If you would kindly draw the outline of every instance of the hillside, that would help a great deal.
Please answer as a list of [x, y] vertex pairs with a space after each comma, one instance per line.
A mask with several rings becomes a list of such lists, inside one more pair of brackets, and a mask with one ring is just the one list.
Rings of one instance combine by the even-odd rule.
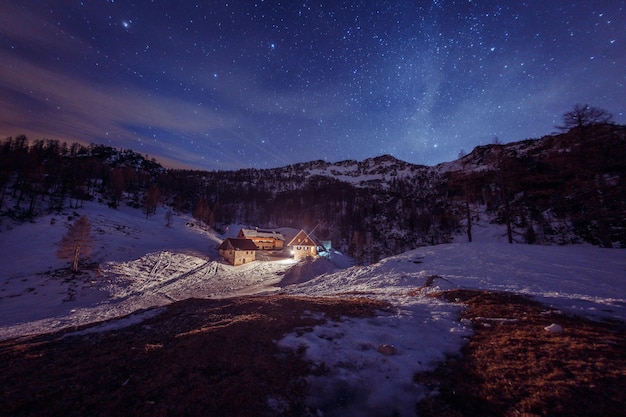
[[368, 264], [419, 246], [479, 238], [481, 228], [500, 225], [499, 238], [515, 243], [552, 244], [588, 243], [604, 247], [626, 247], [626, 126], [596, 125], [586, 129], [583, 134], [575, 129], [563, 134], [505, 144], [480, 146], [459, 160], [430, 167], [409, 164], [387, 155], [359, 162], [350, 160], [338, 162], [315, 161], [271, 169], [205, 172], [199, 171], [165, 170], [156, 163], [128, 150], [120, 151], [101, 146], [69, 146], [52, 141], [30, 141], [23, 137], [6, 139], [0, 148], [1, 217], [23, 220], [96, 200], [115, 208], [123, 204], [143, 209], [147, 216], [153, 215], [158, 204], [164, 204], [179, 212], [191, 214], [198, 220], [218, 231], [230, 224], [246, 224], [266, 228], [289, 227], [314, 231], [318, 238], [332, 241], [335, 248], [352, 256], [358, 264]]
[[148, 218], [138, 209], [122, 207], [115, 210], [94, 202], [76, 210], [94, 220], [97, 248], [92, 255], [99, 267], [88, 264], [75, 276], [53, 255], [71, 212], [17, 225], [1, 233], [3, 277], [0, 286], [0, 355], [2, 365], [0, 407], [6, 415], [146, 415], [256, 415], [412, 416], [417, 403], [422, 415], [502, 415], [515, 412], [566, 416], [584, 406], [589, 415], [619, 415], [624, 406], [620, 391], [626, 365], [624, 323], [626, 318], [625, 261], [622, 250], [577, 246], [510, 245], [503, 243], [458, 243], [419, 248], [365, 267], [334, 268], [319, 276], [298, 275], [302, 280], [281, 284], [294, 266], [308, 266], [278, 261], [253, 262], [239, 269], [219, 261], [214, 250], [218, 235], [191, 225], [190, 218], [175, 216], [168, 228], [161, 209]]
[[[189, 190], [163, 186], [181, 172], [167, 172], [155, 165], [144, 167], [144, 157], [119, 158], [114, 151], [102, 159], [94, 149], [56, 161], [59, 175], [30, 182], [26, 164], [15, 162], [3, 193], [5, 211], [0, 234], [0, 364], [0, 414], [17, 416], [54, 415], [239, 415], [412, 416], [417, 406], [421, 415], [572, 415], [583, 406], [588, 415], [620, 415], [625, 405], [620, 394], [625, 376], [626, 265], [623, 250], [581, 245], [509, 245], [501, 238], [507, 232], [487, 206], [471, 201], [474, 242], [467, 243], [461, 226], [452, 243], [418, 247], [359, 267], [327, 259], [297, 263], [290, 260], [256, 261], [236, 268], [218, 258], [215, 247], [225, 236], [190, 215], [162, 204]], [[394, 196], [397, 205], [410, 206], [413, 196], [389, 193], [402, 180], [386, 180], [394, 168], [417, 179], [420, 172], [433, 195], [447, 189], [445, 196], [463, 215], [465, 197], [454, 201], [452, 192], [470, 180], [454, 177], [460, 172], [483, 172], [488, 163], [459, 161], [434, 167], [416, 167], [386, 156], [373, 163], [344, 162], [343, 176], [353, 178], [351, 184], [333, 177], [326, 163], [302, 168], [308, 180], [291, 191], [305, 199], [304, 188], [318, 185], [317, 201], [333, 203], [332, 193], [320, 200], [325, 183], [341, 198]], [[66, 262], [56, 258], [56, 249], [68, 227], [85, 214], [91, 221], [95, 248], [76, 275], [71, 273]], [[74, 183], [64, 175], [87, 161], [99, 176], [78, 176]], [[380, 230], [391, 228], [407, 236], [414, 231], [381, 221]], [[207, 181], [221, 173], [195, 173], [193, 179]], [[248, 171], [250, 184], [258, 177], [270, 171]], [[387, 220], [384, 203], [372, 214]], [[478, 148], [470, 158], [499, 148]], [[215, 204], [205, 200], [211, 212], [219, 219]], [[159, 183], [159, 199], [150, 200]], [[509, 207], [517, 207], [519, 192]]]

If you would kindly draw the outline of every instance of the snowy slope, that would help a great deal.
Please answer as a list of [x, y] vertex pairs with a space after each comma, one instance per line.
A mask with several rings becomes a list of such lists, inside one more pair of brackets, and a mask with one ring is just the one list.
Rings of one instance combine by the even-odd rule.
[[[394, 306], [394, 312], [367, 319], [347, 319], [343, 322], [318, 326], [310, 333], [287, 335], [280, 343], [293, 349], [305, 350], [307, 358], [318, 366], [329, 370], [325, 375], [309, 377], [313, 395], [309, 400], [312, 407], [331, 410], [328, 415], [348, 415], [377, 416], [394, 409], [401, 415], [413, 415], [415, 400], [425, 394], [424, 388], [411, 382], [413, 373], [430, 369], [447, 354], [456, 353], [472, 329], [457, 320], [458, 307], [427, 297], [416, 295], [413, 290], [425, 284], [428, 277], [436, 276], [433, 288], [423, 289], [422, 293], [441, 289], [460, 288], [497, 290], [528, 294], [552, 307], [556, 312], [564, 311], [594, 318], [610, 318], [626, 320], [626, 257], [624, 251], [582, 247], [548, 247], [494, 243], [458, 243], [417, 249], [367, 267], [355, 267], [323, 276], [285, 289], [288, 293], [316, 296], [361, 295], [390, 301]], [[389, 356], [380, 355], [381, 346], [393, 346], [394, 354]]]
[[353, 292], [385, 299], [392, 299], [423, 285], [428, 277], [435, 275], [439, 277], [434, 280], [435, 289], [461, 288], [506, 291], [530, 295], [540, 301], [569, 312], [589, 317], [608, 317], [626, 321], [626, 252], [619, 250], [610, 250], [587, 246], [551, 247], [532, 245], [512, 245], [497, 243], [456, 243], [421, 248], [396, 256], [387, 258], [376, 264], [365, 267], [355, 267], [331, 274], [327, 274], [301, 284], [288, 287], [289, 292], [314, 296]]
[[[174, 215], [171, 226], [167, 228], [162, 209], [148, 219], [138, 210], [127, 208], [114, 210], [92, 202], [79, 211], [41, 217], [35, 222], [5, 227], [0, 236], [0, 338], [55, 330], [63, 327], [80, 325], [117, 317], [141, 309], [168, 304], [173, 301], [194, 297], [218, 297], [258, 291], [257, 287], [279, 282], [284, 271], [290, 267], [291, 261], [258, 262], [236, 268], [221, 261], [216, 248], [223, 238], [214, 233], [200, 229], [190, 217]], [[83, 273], [72, 279], [66, 269], [68, 262], [56, 259], [56, 249], [69, 224], [85, 213], [91, 221], [95, 247], [89, 261], [96, 261], [99, 267], [83, 269]]]
[[[309, 400], [311, 406], [328, 410], [327, 415], [377, 415], [383, 410], [395, 409], [401, 415], [411, 415], [414, 402], [427, 391], [412, 381], [414, 372], [430, 369], [448, 353], [456, 353], [473, 329], [457, 320], [460, 307], [423, 295], [436, 289], [465, 288], [506, 291], [527, 294], [555, 309], [594, 318], [626, 319], [626, 251], [585, 246], [550, 246], [510, 245], [493, 240], [495, 232], [487, 228], [477, 234], [479, 242], [449, 244], [416, 249], [366, 267], [337, 268], [326, 260], [316, 263], [295, 265], [292, 261], [255, 262], [235, 268], [219, 260], [215, 248], [222, 237], [189, 225], [193, 221], [183, 216], [175, 216], [171, 227], [166, 227], [162, 210], [148, 220], [136, 209], [113, 210], [91, 203], [76, 214], [87, 214], [92, 221], [96, 246], [92, 257], [100, 266], [71, 281], [61, 270], [68, 264], [55, 258], [56, 246], [67, 229], [67, 216], [49, 216], [30, 223], [4, 228], [0, 235], [0, 335], [2, 339], [106, 320], [191, 297], [223, 297], [272, 291], [311, 296], [367, 296], [391, 302], [392, 310], [367, 319], [348, 319], [319, 326], [309, 332], [297, 331], [276, 342], [286, 348], [301, 349], [309, 360], [326, 371], [310, 378], [313, 396]], [[98, 327], [91, 331], [105, 331], [132, 323], [162, 311], [157, 309]], [[415, 293], [432, 275], [434, 287]], [[381, 346], [392, 346], [392, 355], [381, 354]], [[341, 404], [341, 409], [334, 409], [327, 404]]]

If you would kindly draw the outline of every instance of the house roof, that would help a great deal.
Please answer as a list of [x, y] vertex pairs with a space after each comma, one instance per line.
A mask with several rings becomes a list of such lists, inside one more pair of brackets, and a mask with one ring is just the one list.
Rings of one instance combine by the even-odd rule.
[[300, 230], [296, 235], [286, 246], [319, 246], [315, 238], [309, 234], [307, 234], [304, 230]]
[[218, 248], [220, 250], [228, 250], [232, 249], [235, 250], [256, 250], [258, 249], [252, 240], [248, 239], [236, 238], [228, 238], [222, 242]]
[[248, 238], [254, 237], [269, 238], [273, 238], [277, 240], [284, 240], [283, 236], [280, 232], [264, 230], [254, 229], [241, 229], [240, 234]]

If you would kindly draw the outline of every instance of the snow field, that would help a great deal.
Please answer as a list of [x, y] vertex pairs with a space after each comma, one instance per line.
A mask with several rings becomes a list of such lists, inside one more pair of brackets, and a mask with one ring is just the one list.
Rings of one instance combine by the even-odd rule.
[[527, 294], [544, 303], [569, 312], [589, 317], [609, 317], [626, 321], [626, 252], [615, 249], [604, 249], [588, 246], [548, 246], [490, 243], [456, 243], [420, 248], [381, 261], [370, 266], [349, 268], [332, 274], [326, 274], [306, 282], [286, 288], [287, 292], [317, 296], [351, 292], [369, 294], [386, 299], [409, 291], [423, 285], [428, 276], [435, 276], [434, 289], [460, 288], [505, 291]]
[[66, 271], [68, 263], [56, 258], [56, 249], [69, 224], [79, 217], [73, 210], [40, 218], [36, 222], [17, 225], [3, 224], [0, 234], [0, 339], [53, 331], [66, 327], [77, 326], [116, 318], [143, 309], [166, 305], [174, 301], [194, 297], [220, 297], [259, 292], [280, 281], [280, 276], [293, 265], [286, 261], [256, 262], [237, 268], [219, 261], [217, 247], [223, 237], [195, 226], [193, 219], [183, 215], [174, 215], [170, 227], [165, 226], [164, 209], [158, 210], [156, 215], [147, 219], [139, 210], [124, 207], [114, 210], [96, 203], [87, 203], [78, 213], [87, 215], [92, 224], [93, 250], [90, 260], [95, 260], [99, 266], [97, 270], [81, 268], [83, 273], [74, 278]]
[[[388, 258], [367, 267], [355, 267], [320, 276], [309, 281], [285, 288], [288, 293], [316, 296], [335, 296], [339, 294], [365, 295], [391, 302], [396, 310], [396, 314], [382, 314], [370, 319], [347, 319], [318, 326], [310, 333], [293, 332], [278, 343], [296, 350], [305, 350], [305, 357], [325, 372], [309, 377], [312, 394], [309, 404], [313, 409], [321, 410], [324, 416], [367, 416], [388, 415], [393, 411], [402, 416], [414, 415], [414, 404], [425, 392], [423, 387], [413, 383], [413, 374], [431, 369], [448, 354], [457, 353], [466, 337], [471, 334], [470, 323], [458, 321], [459, 306], [424, 296], [427, 292], [456, 288], [506, 291], [527, 294], [555, 308], [592, 318], [613, 318], [626, 321], [626, 258], [623, 251], [583, 247], [548, 247], [491, 243], [458, 244], [421, 248]], [[384, 355], [377, 349], [383, 345], [392, 345], [396, 354]], [[434, 276], [433, 287], [415, 291]], [[561, 327], [556, 322], [545, 331]]]
[[[56, 259], [56, 247], [74, 216], [72, 212], [40, 218], [34, 223], [0, 225], [0, 339], [54, 331], [63, 328], [111, 320], [87, 331], [106, 331], [136, 323], [171, 302], [192, 297], [217, 298], [261, 293], [270, 291], [303, 296], [364, 296], [388, 301], [393, 308], [366, 319], [345, 318], [341, 321], [330, 321], [307, 332], [298, 329], [277, 342], [283, 348], [303, 351], [317, 370], [309, 379], [311, 387], [310, 407], [326, 416], [383, 415], [396, 411], [400, 416], [413, 415], [413, 405], [425, 392], [425, 388], [413, 383], [413, 374], [432, 368], [448, 354], [456, 354], [471, 331], [468, 323], [458, 322], [460, 306], [424, 296], [427, 292], [455, 288], [505, 291], [526, 294], [556, 309], [592, 318], [626, 320], [626, 251], [615, 249], [601, 249], [589, 246], [537, 246], [502, 243], [500, 230], [494, 227], [475, 228], [477, 241], [418, 248], [365, 267], [346, 267], [350, 263], [338, 254], [342, 268], [331, 258], [307, 264], [286, 260], [254, 262], [236, 268], [219, 260], [216, 248], [224, 237], [198, 228], [189, 217], [175, 215], [171, 227], [165, 227], [162, 209], [148, 219], [138, 210], [123, 208], [114, 210], [89, 202], [78, 214], [87, 214], [93, 225], [94, 249], [91, 259], [99, 266], [98, 270], [87, 270], [73, 279], [64, 271], [68, 263]], [[433, 287], [414, 291], [431, 280]], [[146, 313], [124, 317], [141, 310]], [[234, 226], [227, 233], [237, 233]]]

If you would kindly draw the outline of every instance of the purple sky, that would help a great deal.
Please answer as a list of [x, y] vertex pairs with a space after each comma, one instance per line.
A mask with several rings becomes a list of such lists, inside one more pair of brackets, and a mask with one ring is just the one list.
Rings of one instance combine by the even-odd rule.
[[318, 159], [336, 161], [390, 154], [409, 162], [431, 165], [455, 159], [462, 148], [468, 151], [497, 137], [504, 143], [551, 134], [563, 115], [577, 103], [587, 103], [613, 112], [616, 122], [626, 124], [626, 0], [550, 1], [442, 0], [420, 1], [181, 1], [61, 0], [54, 1], [6, 0], [0, 6], [0, 138], [25, 134], [31, 139], [51, 138], [62, 141], [105, 144], [146, 154], [169, 166], [187, 166], [202, 169], [233, 169], [247, 167], [273, 167]]

